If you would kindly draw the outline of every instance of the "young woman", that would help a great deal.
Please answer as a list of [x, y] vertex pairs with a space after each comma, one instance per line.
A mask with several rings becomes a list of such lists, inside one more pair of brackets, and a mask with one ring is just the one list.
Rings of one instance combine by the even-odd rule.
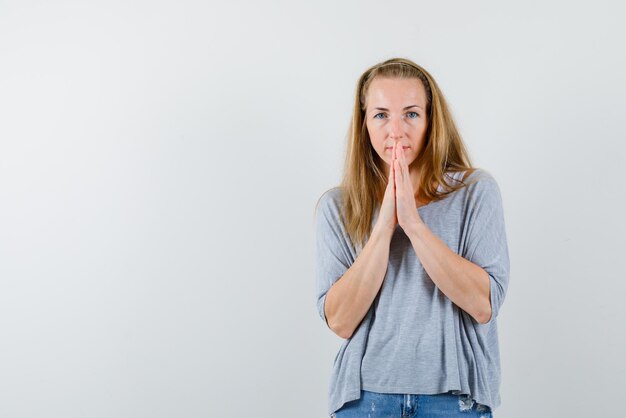
[[442, 93], [432, 76], [426, 70], [407, 59], [395, 58], [375, 65], [364, 72], [358, 81], [342, 184], [323, 193], [316, 207], [316, 272], [317, 306], [321, 317], [330, 329], [344, 340], [335, 358], [329, 390], [329, 415], [337, 418], [375, 416], [416, 417], [461, 416], [490, 417], [500, 402], [500, 363], [496, 317], [504, 300], [509, 280], [509, 259], [501, 197], [497, 182], [488, 171], [473, 167]]

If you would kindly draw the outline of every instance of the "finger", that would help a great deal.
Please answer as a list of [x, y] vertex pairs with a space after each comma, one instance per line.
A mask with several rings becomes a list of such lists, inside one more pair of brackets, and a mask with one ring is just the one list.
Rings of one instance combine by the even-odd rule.
[[397, 164], [398, 177], [400, 181], [404, 181], [405, 180], [401, 153], [402, 153], [402, 146], [397, 144], [396, 148], [397, 156], [396, 160]]
[[405, 164], [406, 166], [406, 154], [404, 148], [401, 147], [400, 149], [400, 153], [401, 157], [400, 158], [404, 166]]
[[403, 172], [405, 176], [405, 178], [409, 178], [409, 169], [406, 157], [406, 154], [403, 148], [401, 152], [402, 154], [402, 159], [403, 165], [402, 163]]
[[396, 193], [395, 178], [395, 170], [393, 158], [393, 148], [392, 150], [392, 155], [391, 162], [389, 168], [389, 184], [388, 182], [389, 187], [389, 191], [391, 194], [392, 202], [395, 207], [395, 198]]
[[[396, 157], [395, 159], [397, 164], [399, 164], [394, 167], [399, 168], [401, 168], [399, 162], [400, 164], [400, 150], [402, 149], [401, 145], [399, 148], [398, 145], [399, 144], [394, 144], [394, 148], [396, 151]], [[397, 178], [402, 178], [402, 170], [397, 170], [399, 175], [399, 177]]]
[[395, 144], [394, 147], [392, 149], [391, 159], [389, 167], [389, 173], [388, 180], [390, 184], [392, 183], [394, 174], [394, 158]]
[[396, 185], [396, 164], [395, 160], [392, 160], [391, 163], [391, 169], [392, 173], [391, 182], [393, 184], [393, 188], [394, 194], [394, 196], [397, 188]]
[[406, 152], [403, 148], [402, 150], [402, 161], [404, 164], [405, 169], [406, 167], [406, 171], [408, 174], [409, 168], [409, 164], [406, 158]]
[[394, 162], [395, 180], [397, 187], [401, 189], [403, 186], [402, 171], [400, 166], [400, 162], [399, 160], [395, 160]]
[[390, 160], [390, 166], [393, 166], [393, 162], [395, 158], [395, 143], [392, 147], [392, 150]]

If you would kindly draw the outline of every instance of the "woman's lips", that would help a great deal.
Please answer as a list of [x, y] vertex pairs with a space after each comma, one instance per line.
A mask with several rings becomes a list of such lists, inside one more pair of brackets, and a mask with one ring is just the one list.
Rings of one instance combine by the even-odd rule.
[[[404, 146], [401, 148], [406, 149], [411, 148], [408, 146]], [[386, 147], [385, 150], [391, 149], [394, 147]]]

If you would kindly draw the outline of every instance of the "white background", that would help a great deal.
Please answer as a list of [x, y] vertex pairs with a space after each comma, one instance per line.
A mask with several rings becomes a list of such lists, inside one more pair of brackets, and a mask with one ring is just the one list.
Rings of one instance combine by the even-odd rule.
[[356, 80], [367, 67], [393, 56], [410, 58], [432, 73], [448, 100], [475, 165], [491, 172], [502, 190], [511, 262], [510, 286], [498, 320], [502, 365], [501, 407], [493, 411], [496, 418], [622, 416], [624, 408], [626, 270], [624, 266], [626, 201], [623, 175], [626, 98], [623, 9], [618, 2], [545, 2], [351, 1], [281, 2], [107, 1], [0, 1], [0, 417], [326, 417], [328, 381], [333, 360], [342, 340], [327, 329], [316, 311], [313, 276], [313, 209], [321, 193], [339, 183]]

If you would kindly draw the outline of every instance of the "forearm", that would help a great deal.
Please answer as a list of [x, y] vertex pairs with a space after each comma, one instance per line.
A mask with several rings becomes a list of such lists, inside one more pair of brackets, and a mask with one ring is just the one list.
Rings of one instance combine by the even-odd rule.
[[469, 314], [479, 323], [486, 323], [491, 318], [490, 290], [490, 279], [486, 271], [453, 251], [422, 222], [418, 222], [406, 232], [418, 257], [426, 272], [438, 288], [455, 304]]
[[352, 265], [341, 278], [334, 283], [327, 293], [325, 301], [325, 314], [331, 329], [339, 336], [346, 339], [350, 338], [369, 309], [381, 286], [385, 276], [388, 264], [391, 233], [374, 228], [370, 237], [361, 252]]

